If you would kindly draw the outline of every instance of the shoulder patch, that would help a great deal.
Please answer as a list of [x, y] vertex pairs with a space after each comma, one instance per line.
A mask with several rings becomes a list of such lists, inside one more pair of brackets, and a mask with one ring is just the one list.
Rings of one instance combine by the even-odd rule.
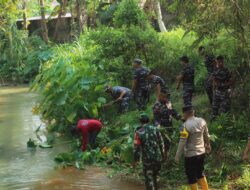
[[184, 126], [180, 133], [180, 138], [185, 139], [187, 139], [189, 135], [189, 134], [185, 127]]

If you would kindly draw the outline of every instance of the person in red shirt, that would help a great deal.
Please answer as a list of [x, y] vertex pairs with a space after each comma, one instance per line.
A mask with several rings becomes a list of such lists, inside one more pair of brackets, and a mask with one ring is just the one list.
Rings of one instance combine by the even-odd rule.
[[99, 120], [91, 119], [81, 119], [83, 120], [79, 120], [77, 125], [73, 130], [72, 132], [76, 134], [77, 133], [81, 133], [82, 135], [82, 151], [86, 151], [88, 143], [92, 149], [93, 148], [95, 144], [96, 138], [98, 134], [101, 130], [103, 126], [103, 125]]

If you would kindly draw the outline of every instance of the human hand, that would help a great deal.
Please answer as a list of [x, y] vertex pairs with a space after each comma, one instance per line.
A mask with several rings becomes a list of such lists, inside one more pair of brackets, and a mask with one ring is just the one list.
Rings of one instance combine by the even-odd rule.
[[177, 156], [175, 156], [175, 162], [178, 166], [179, 162], [179, 157]]
[[205, 150], [206, 148], [206, 153], [209, 154], [210, 154], [212, 149], [211, 150], [211, 145], [209, 144], [210, 145], [206, 145]]
[[244, 162], [248, 161], [248, 155], [244, 153], [243, 158], [242, 157], [243, 161], [246, 161]]

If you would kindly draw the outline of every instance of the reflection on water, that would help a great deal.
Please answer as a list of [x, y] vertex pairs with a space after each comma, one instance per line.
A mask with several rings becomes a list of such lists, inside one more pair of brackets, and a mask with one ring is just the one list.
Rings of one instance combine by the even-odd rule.
[[43, 149], [37, 148], [36, 150], [32, 151], [27, 150], [26, 143], [29, 138], [36, 138], [33, 132], [41, 123], [39, 117], [32, 115], [31, 110], [35, 103], [37, 96], [32, 93], [28, 93], [28, 88], [22, 87], [17, 87], [13, 88], [0, 88], [0, 190], [10, 190], [14, 189], [27, 190], [74, 190], [126, 190], [139, 190], [144, 188], [135, 185], [112, 180], [106, 177], [106, 174], [102, 168], [90, 167], [83, 171], [80, 171], [73, 168], [61, 169], [54, 170], [55, 164], [53, 160], [54, 156], [60, 152], [64, 152], [68, 150], [68, 148], [65, 144], [56, 146], [52, 149]]

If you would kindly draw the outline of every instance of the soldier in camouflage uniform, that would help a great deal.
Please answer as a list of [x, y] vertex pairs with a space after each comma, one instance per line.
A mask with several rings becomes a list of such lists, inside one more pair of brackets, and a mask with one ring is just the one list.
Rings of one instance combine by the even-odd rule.
[[105, 90], [106, 90], [107, 94], [108, 92], [113, 98], [115, 100], [110, 103], [105, 105], [110, 105], [114, 103], [118, 103], [120, 107], [119, 110], [119, 111], [123, 113], [128, 111], [129, 109], [129, 105], [132, 95], [132, 91], [129, 89], [125, 87], [117, 86], [111, 87], [113, 86], [107, 86]]
[[224, 67], [224, 60], [223, 56], [219, 56], [216, 58], [217, 68], [213, 73], [212, 76], [213, 77], [214, 93], [211, 119], [214, 119], [219, 114], [219, 110], [221, 110], [222, 113], [225, 113], [229, 111], [230, 109], [230, 87], [232, 84], [232, 78], [231, 74], [228, 69]]
[[142, 158], [143, 168], [143, 173], [144, 173], [146, 189], [149, 190], [156, 190], [158, 189], [157, 184], [157, 177], [161, 168], [161, 162], [163, 161], [164, 149], [164, 144], [160, 133], [158, 129], [158, 128], [155, 127], [149, 124], [149, 118], [147, 115], [143, 114], [140, 117], [140, 121], [142, 125], [142, 126], [137, 129], [135, 133], [134, 140], [134, 160], [136, 164], [140, 159], [140, 154]]
[[180, 58], [180, 61], [183, 66], [183, 69], [181, 73], [177, 78], [178, 83], [177, 85], [177, 89], [181, 88], [180, 87], [181, 81], [183, 84], [183, 96], [184, 104], [185, 106], [190, 105], [192, 105], [192, 97], [194, 90], [194, 76], [195, 72], [194, 70], [194, 66], [189, 64], [189, 60], [187, 56], [184, 56]]
[[213, 98], [213, 88], [212, 73], [214, 72], [216, 64], [215, 57], [212, 55], [207, 54], [205, 53], [205, 49], [202, 45], [200, 48], [199, 46], [199, 54], [204, 57], [205, 61], [205, 65], [207, 69], [207, 76], [205, 82], [205, 87], [209, 100], [209, 101], [212, 106]]
[[147, 78], [148, 74], [150, 71], [146, 67], [142, 67], [142, 61], [139, 59], [135, 59], [133, 67], [134, 67], [134, 78], [132, 86], [132, 91], [135, 96], [135, 98], [137, 105], [138, 109], [141, 110], [145, 109], [147, 104], [149, 100], [149, 86]]
[[161, 130], [164, 141], [165, 149], [165, 153], [167, 153], [170, 147], [170, 140], [169, 136], [172, 134], [173, 130], [173, 125], [172, 121], [174, 117], [176, 120], [180, 120], [181, 119], [181, 115], [178, 114], [176, 110], [172, 108], [172, 105], [170, 101], [168, 101], [167, 95], [163, 93], [161, 93], [158, 100], [154, 105], [153, 107], [154, 119], [154, 124], [157, 126], [161, 126]]
[[153, 74], [151, 71], [147, 77], [148, 81], [152, 83], [155, 87], [156, 85], [157, 91], [157, 98], [159, 97], [160, 93], [166, 93], [168, 95], [168, 99], [170, 99], [170, 95], [169, 88], [167, 86], [165, 80], [160, 77], [156, 75], [153, 75]]

